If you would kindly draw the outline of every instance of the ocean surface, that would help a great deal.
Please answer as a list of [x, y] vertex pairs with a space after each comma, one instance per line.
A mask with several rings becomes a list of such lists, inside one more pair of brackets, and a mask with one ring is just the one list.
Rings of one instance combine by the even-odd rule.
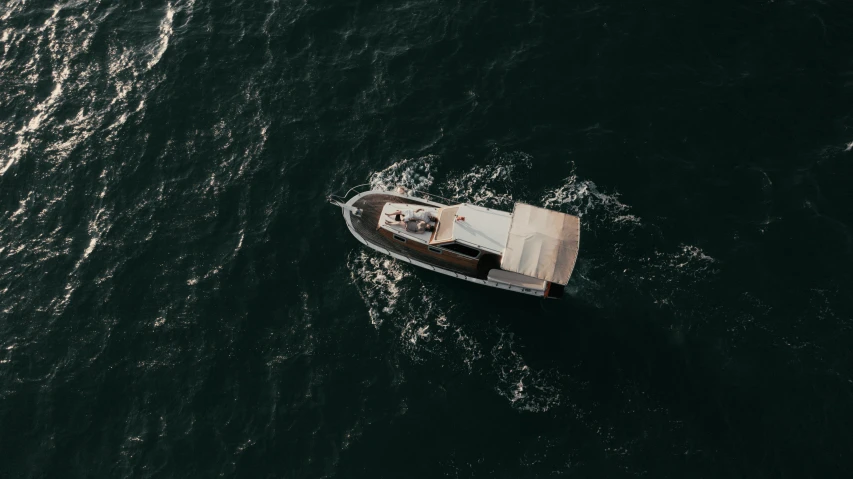
[[[4, 0], [0, 6], [0, 478], [630, 478], [844, 478], [853, 475], [853, 5], [841, 0], [688, 1], [274, 1], [216, 0], [88, 1]], [[482, 287], [412, 267], [364, 248], [325, 198], [361, 183], [390, 188], [400, 185], [507, 210], [518, 200], [581, 216], [581, 255], [563, 301], [543, 300]]]

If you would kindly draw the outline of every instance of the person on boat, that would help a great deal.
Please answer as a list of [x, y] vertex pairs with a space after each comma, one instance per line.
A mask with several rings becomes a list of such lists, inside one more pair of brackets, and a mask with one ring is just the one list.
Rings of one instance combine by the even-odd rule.
[[385, 214], [388, 216], [394, 216], [396, 221], [414, 221], [437, 222], [438, 218], [431, 212], [421, 209], [414, 210], [410, 209], [403, 210], [398, 210], [394, 212]]
[[421, 220], [416, 220], [414, 221], [410, 221], [406, 223], [406, 227], [407, 231], [415, 233], [422, 233], [426, 231], [431, 232], [435, 230], [435, 226], [431, 224]]
[[394, 221], [386, 220], [386, 225], [397, 225], [402, 227], [406, 229], [406, 231], [416, 233], [422, 233], [426, 231], [431, 232], [435, 230], [435, 226], [431, 224], [421, 220], [408, 220]]

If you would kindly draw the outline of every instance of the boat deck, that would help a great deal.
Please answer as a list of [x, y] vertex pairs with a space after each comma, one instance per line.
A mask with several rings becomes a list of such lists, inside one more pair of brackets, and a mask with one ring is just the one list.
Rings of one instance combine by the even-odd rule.
[[352, 225], [356, 232], [366, 241], [385, 249], [421, 262], [468, 276], [485, 279], [489, 269], [495, 268], [500, 263], [499, 256], [490, 254], [483, 254], [478, 262], [474, 264], [470, 261], [466, 263], [451, 260], [452, 255], [448, 253], [443, 255], [413, 249], [400, 242], [381, 234], [378, 227], [379, 219], [385, 204], [389, 202], [422, 205], [429, 208], [434, 206], [413, 198], [401, 198], [400, 196], [378, 193], [366, 195], [358, 200], [352, 205], [362, 210], [361, 217], [351, 216]]

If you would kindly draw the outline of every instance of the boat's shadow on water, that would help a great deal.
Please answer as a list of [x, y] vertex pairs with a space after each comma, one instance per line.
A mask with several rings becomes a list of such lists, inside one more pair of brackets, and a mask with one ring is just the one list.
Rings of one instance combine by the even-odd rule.
[[[502, 309], [529, 365], [533, 368], [555, 368], [570, 378], [562, 386], [566, 395], [587, 411], [604, 420], [634, 408], [628, 401], [649, 398], [645, 405], [662, 405], [669, 421], [684, 429], [685, 443], [671, 445], [686, 455], [699, 455], [691, 459], [732, 471], [752, 469], [756, 472], [785, 471], [796, 473], [820, 470], [824, 472], [839, 471], [840, 464], [831, 458], [845, 457], [839, 445], [845, 443], [842, 436], [848, 435], [840, 424], [850, 424], [849, 409], [842, 404], [848, 396], [842, 383], [837, 385], [791, 364], [790, 358], [771, 348], [737, 352], [719, 340], [709, 341], [673, 326], [679, 323], [672, 312], [649, 309], [647, 301], [640, 299], [602, 308], [568, 297], [561, 301], [539, 300], [520, 301], [495, 297], [493, 307]], [[792, 407], [791, 397], [802, 398], [796, 408]], [[815, 442], [806, 438], [823, 437], [825, 441]], [[580, 383], [582, 391], [572, 391]]]

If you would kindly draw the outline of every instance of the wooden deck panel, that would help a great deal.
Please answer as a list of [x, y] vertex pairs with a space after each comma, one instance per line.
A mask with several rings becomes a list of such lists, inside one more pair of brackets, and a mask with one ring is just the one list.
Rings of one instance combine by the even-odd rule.
[[472, 277], [485, 278], [484, 272], [478, 270], [478, 261], [465, 258], [449, 252], [442, 254], [430, 253], [424, 244], [422, 248], [415, 248], [414, 242], [408, 246], [384, 234], [378, 228], [379, 218], [385, 204], [389, 202], [421, 205], [432, 207], [434, 206], [413, 198], [402, 198], [398, 196], [383, 194], [370, 194], [358, 200], [352, 205], [362, 210], [361, 217], [351, 216], [352, 225], [356, 232], [368, 242], [401, 255], [438, 267]]

